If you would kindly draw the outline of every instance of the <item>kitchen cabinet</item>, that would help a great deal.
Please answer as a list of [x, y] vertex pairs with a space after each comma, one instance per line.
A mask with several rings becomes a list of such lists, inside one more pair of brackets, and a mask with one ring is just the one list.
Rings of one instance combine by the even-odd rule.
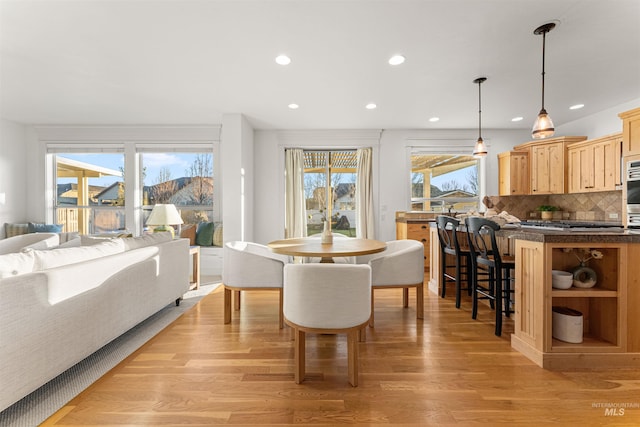
[[[512, 346], [542, 367], [550, 369], [587, 368], [597, 365], [620, 366], [636, 366], [640, 342], [640, 335], [636, 327], [639, 317], [635, 305], [639, 296], [636, 288], [640, 267], [628, 264], [640, 250], [640, 245], [623, 243], [584, 242], [549, 243], [516, 239], [516, 304], [514, 333], [511, 340]], [[590, 259], [587, 265], [597, 273], [597, 284], [589, 289], [572, 287], [566, 290], [552, 288], [552, 270], [570, 271], [578, 265], [576, 254], [595, 248], [603, 254], [602, 259]], [[581, 343], [564, 342], [553, 337], [553, 306], [566, 307], [579, 311], [583, 317], [583, 338]]]
[[626, 112], [620, 113], [619, 116], [623, 121], [623, 156], [640, 155], [640, 107]]
[[612, 191], [620, 188], [622, 184], [621, 174], [622, 134], [620, 133], [597, 138], [567, 145], [568, 168], [568, 193], [579, 193], [601, 191]]
[[541, 140], [531, 141], [514, 147], [515, 150], [528, 150], [529, 154], [530, 188], [530, 194], [534, 195], [543, 194], [563, 194], [567, 192], [568, 187], [566, 146], [571, 143], [586, 140], [586, 136], [568, 136]]
[[529, 170], [529, 151], [510, 151], [498, 154], [499, 180], [499, 195], [503, 196], [512, 195], [529, 195], [529, 190], [530, 177]]
[[396, 221], [396, 239], [400, 240], [403, 239], [409, 239], [416, 240], [422, 243], [424, 247], [424, 270], [428, 272], [430, 265], [430, 228], [429, 223], [431, 222], [427, 220], [416, 220], [412, 221]]

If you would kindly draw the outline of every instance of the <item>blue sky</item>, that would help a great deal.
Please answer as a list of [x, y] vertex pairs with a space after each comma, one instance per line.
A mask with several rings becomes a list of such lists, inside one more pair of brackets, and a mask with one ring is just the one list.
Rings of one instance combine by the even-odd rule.
[[[146, 169], [145, 185], [151, 185], [155, 184], [162, 168], [165, 167], [169, 169], [172, 179], [183, 177], [188, 175], [187, 171], [191, 164], [197, 153], [143, 153], [143, 165]], [[120, 170], [124, 165], [124, 154], [96, 153], [90, 153], [88, 154], [59, 154], [59, 156], [115, 170]], [[117, 181], [122, 181], [121, 177], [110, 177], [90, 179], [90, 185], [108, 186]], [[59, 183], [75, 182], [75, 179], [59, 179]]]

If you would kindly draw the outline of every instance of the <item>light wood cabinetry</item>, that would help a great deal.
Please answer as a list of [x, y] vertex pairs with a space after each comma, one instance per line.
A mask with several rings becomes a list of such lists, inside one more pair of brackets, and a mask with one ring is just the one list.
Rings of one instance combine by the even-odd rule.
[[566, 146], [571, 143], [586, 140], [587, 138], [583, 136], [570, 136], [568, 137], [560, 137], [539, 141], [531, 141], [514, 147], [515, 150], [527, 150], [529, 154], [530, 188], [530, 194], [562, 194], [566, 193], [568, 185], [567, 173], [568, 171], [567, 165]]
[[622, 185], [621, 174], [621, 167], [622, 133], [570, 144], [567, 147], [568, 167], [568, 193], [576, 193], [603, 191], [612, 191]]
[[529, 172], [529, 151], [510, 151], [498, 154], [499, 180], [499, 195], [503, 196], [510, 195], [525, 195], [529, 194], [530, 175]]
[[422, 243], [424, 247], [424, 267], [425, 271], [428, 271], [430, 266], [430, 232], [429, 221], [422, 221], [396, 222], [396, 239], [400, 240], [403, 239], [409, 239], [416, 240]]
[[626, 112], [620, 113], [619, 116], [623, 121], [623, 156], [640, 155], [640, 107]]
[[[638, 267], [628, 265], [629, 256], [638, 253], [640, 245], [621, 243], [545, 243], [517, 239], [516, 244], [516, 302], [515, 327], [511, 345], [542, 367], [551, 369], [588, 368], [596, 364], [607, 364], [611, 366], [632, 366], [636, 364], [640, 345], [640, 337], [636, 326], [638, 317], [627, 292], [629, 288], [637, 296], [636, 285], [632, 288], [630, 280], [639, 281], [627, 275], [638, 273]], [[587, 289], [573, 287], [566, 290], [553, 289], [551, 270], [570, 271], [578, 265], [574, 252], [585, 249], [596, 249], [604, 255], [601, 259], [591, 259], [587, 265], [596, 272], [598, 278], [595, 287]], [[568, 307], [583, 313], [583, 341], [579, 343], [566, 343], [553, 337], [552, 310], [554, 306]]]

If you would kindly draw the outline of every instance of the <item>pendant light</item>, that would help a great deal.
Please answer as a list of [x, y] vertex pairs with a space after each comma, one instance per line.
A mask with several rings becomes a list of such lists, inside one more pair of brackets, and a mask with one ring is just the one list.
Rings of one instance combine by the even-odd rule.
[[487, 80], [486, 77], [481, 77], [474, 80], [474, 83], [478, 84], [478, 88], [479, 112], [478, 110], [479, 120], [478, 131], [479, 135], [473, 151], [473, 156], [477, 158], [483, 157], [487, 155], [487, 150], [483, 140], [481, 136], [481, 83]]
[[540, 139], [552, 136], [554, 135], [554, 126], [552, 121], [544, 107], [544, 93], [545, 71], [545, 44], [546, 34], [553, 29], [556, 25], [555, 23], [547, 23], [535, 29], [533, 34], [538, 35], [542, 34], [543, 38], [542, 61], [542, 107], [532, 129], [532, 137], [535, 139]]

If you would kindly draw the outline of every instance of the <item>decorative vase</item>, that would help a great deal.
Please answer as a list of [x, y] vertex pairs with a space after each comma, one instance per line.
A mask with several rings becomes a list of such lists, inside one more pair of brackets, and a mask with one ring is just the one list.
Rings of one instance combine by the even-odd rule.
[[323, 231], [321, 235], [321, 243], [324, 244], [331, 244], [333, 241], [333, 236], [331, 231], [329, 228], [330, 225], [328, 220], [324, 222], [324, 227]]
[[594, 287], [597, 281], [597, 277], [596, 272], [592, 269], [586, 266], [584, 262], [581, 262], [580, 265], [573, 270], [573, 286], [580, 288], [589, 288]]

